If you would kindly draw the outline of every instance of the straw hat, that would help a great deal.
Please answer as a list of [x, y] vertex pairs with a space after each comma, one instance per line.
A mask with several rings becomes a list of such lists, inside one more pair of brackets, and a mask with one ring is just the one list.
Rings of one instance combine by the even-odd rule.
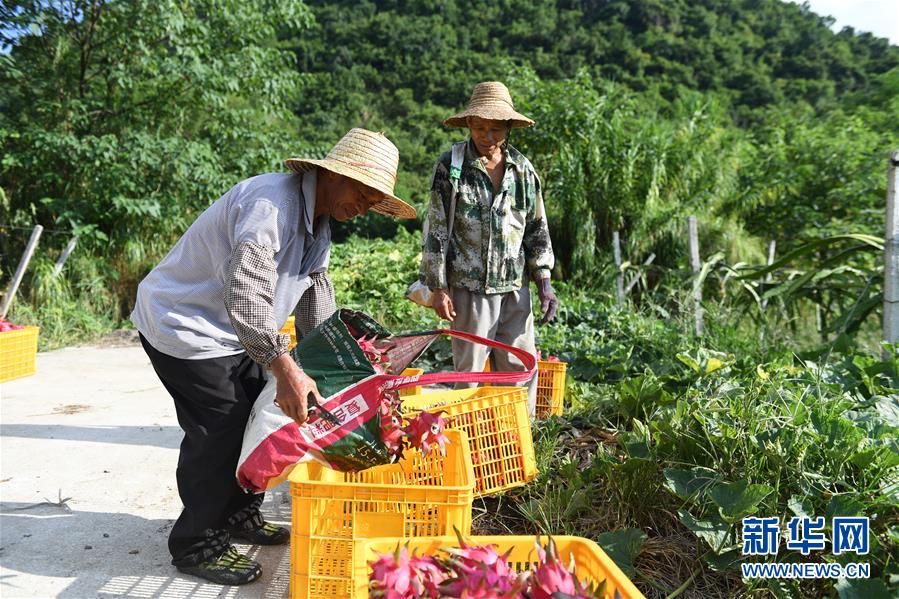
[[512, 128], [523, 128], [533, 126], [534, 121], [515, 111], [510, 93], [504, 84], [500, 82], [483, 82], [477, 84], [474, 88], [466, 110], [445, 120], [444, 125], [452, 127], [467, 127], [467, 117], [474, 116], [491, 120], [509, 121]]
[[308, 171], [314, 167], [320, 167], [359, 182], [383, 194], [383, 198], [369, 209], [382, 214], [398, 218], [413, 218], [417, 214], [414, 208], [393, 194], [397, 171], [399, 154], [397, 148], [383, 133], [370, 131], [359, 128], [353, 128], [334, 146], [325, 158], [321, 160], [300, 158], [290, 158], [285, 161], [286, 166], [293, 171], [299, 173]]

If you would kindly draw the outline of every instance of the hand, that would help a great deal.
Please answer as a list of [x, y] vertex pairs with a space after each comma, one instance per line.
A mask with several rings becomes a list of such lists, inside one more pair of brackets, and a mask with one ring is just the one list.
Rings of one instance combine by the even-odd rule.
[[551, 321], [555, 316], [558, 306], [558, 300], [551, 286], [549, 277], [536, 280], [541, 309], [543, 313], [543, 317], [539, 324], [544, 325]]
[[432, 304], [435, 311], [439, 317], [452, 323], [456, 314], [451, 297], [446, 289], [436, 289], [432, 291], [433, 296], [433, 300]]
[[275, 402], [287, 416], [294, 420], [298, 425], [302, 425], [306, 420], [308, 416], [307, 395], [311, 392], [320, 403], [322, 400], [314, 380], [304, 373], [288, 354], [284, 353], [271, 362], [269, 366], [276, 378], [276, 395]]

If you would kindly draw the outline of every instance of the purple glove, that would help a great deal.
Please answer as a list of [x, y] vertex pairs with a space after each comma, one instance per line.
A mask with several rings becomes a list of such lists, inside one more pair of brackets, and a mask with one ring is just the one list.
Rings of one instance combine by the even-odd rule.
[[544, 316], [539, 324], [546, 324], [554, 318], [558, 307], [558, 300], [551, 286], [549, 277], [536, 281], [541, 308]]

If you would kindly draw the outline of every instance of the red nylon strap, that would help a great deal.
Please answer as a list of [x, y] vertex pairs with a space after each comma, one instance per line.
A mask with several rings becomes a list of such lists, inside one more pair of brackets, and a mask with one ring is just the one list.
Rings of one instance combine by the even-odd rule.
[[[481, 383], [514, 383], [528, 381], [536, 374], [536, 356], [524, 350], [473, 334], [445, 329], [434, 330], [433, 334], [445, 334], [462, 339], [469, 342], [488, 346], [493, 348], [507, 351], [518, 358], [525, 367], [525, 371], [487, 372], [455, 372], [457, 371], [424, 374], [419, 376], [416, 380], [390, 385], [390, 388], [398, 389], [407, 387], [440, 383], [462, 382]], [[403, 379], [401, 375], [389, 376], [394, 379]]]

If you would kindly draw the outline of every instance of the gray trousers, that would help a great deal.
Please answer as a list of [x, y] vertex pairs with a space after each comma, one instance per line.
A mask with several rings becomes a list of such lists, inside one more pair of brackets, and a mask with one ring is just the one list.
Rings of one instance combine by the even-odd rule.
[[[451, 325], [452, 329], [474, 334], [535, 353], [534, 321], [529, 287], [525, 285], [521, 289], [507, 293], [490, 295], [474, 293], [462, 288], [452, 288], [452, 300], [456, 315]], [[524, 371], [524, 365], [519, 359], [505, 351], [493, 350], [482, 345], [476, 345], [460, 339], [452, 339], [452, 346], [455, 371], [483, 372], [490, 351], [491, 371]], [[537, 380], [536, 374], [529, 382], [520, 384], [528, 386], [528, 403], [530, 415], [535, 413]], [[456, 383], [456, 389], [474, 387], [478, 383]]]

